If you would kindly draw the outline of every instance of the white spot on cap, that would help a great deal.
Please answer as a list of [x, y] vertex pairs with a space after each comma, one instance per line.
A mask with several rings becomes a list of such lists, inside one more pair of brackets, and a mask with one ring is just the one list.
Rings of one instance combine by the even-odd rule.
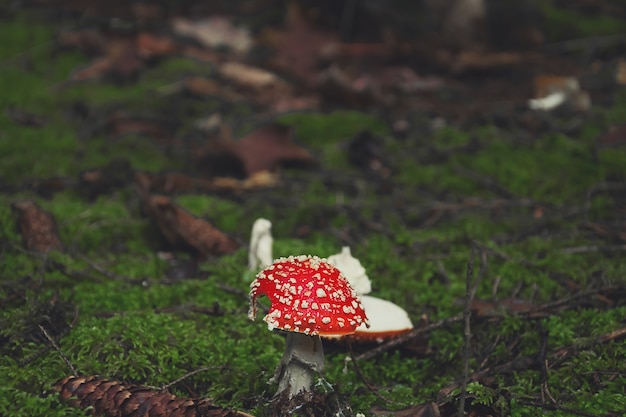
[[316, 291], [316, 296], [319, 298], [326, 297], [326, 293], [325, 292], [322, 288], [318, 288]]

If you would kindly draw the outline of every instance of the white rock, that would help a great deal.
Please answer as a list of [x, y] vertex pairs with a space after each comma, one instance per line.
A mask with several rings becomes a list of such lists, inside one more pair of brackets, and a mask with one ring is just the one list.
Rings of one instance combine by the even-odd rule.
[[249, 270], [254, 272], [267, 267], [273, 263], [273, 238], [271, 234], [271, 229], [272, 225], [270, 221], [263, 218], [259, 218], [254, 223], [252, 228], [249, 252]]
[[337, 254], [329, 256], [327, 259], [328, 262], [338, 268], [347, 279], [358, 295], [365, 294], [371, 292], [371, 282], [365, 272], [365, 269], [358, 259], [354, 258], [351, 254], [351, 250], [348, 246], [344, 246], [341, 252]]

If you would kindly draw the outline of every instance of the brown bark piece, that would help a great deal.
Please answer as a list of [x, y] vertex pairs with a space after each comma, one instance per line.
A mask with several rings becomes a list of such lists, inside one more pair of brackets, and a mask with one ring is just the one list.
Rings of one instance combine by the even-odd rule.
[[212, 255], [224, 255], [237, 249], [239, 245], [236, 241], [206, 221], [195, 217], [183, 209], [175, 205], [167, 196], [155, 195], [144, 198], [144, 207], [149, 216], [157, 225], [166, 238], [174, 245], [181, 245], [191, 247], [204, 257]]
[[147, 387], [125, 384], [121, 382], [109, 380], [98, 376], [69, 376], [58, 381], [54, 386], [61, 399], [71, 406], [79, 408], [93, 408], [94, 415], [108, 417], [185, 417], [189, 416], [200, 417], [253, 417], [246, 413], [224, 408], [211, 404], [209, 400], [198, 398], [185, 398], [177, 397], [166, 391], [160, 391]]
[[25, 245], [26, 249], [37, 252], [44, 253], [54, 250], [64, 251], [63, 246], [58, 236], [54, 217], [49, 213], [43, 210], [35, 203], [31, 201], [21, 201], [13, 204], [13, 208], [17, 215], [17, 223]]

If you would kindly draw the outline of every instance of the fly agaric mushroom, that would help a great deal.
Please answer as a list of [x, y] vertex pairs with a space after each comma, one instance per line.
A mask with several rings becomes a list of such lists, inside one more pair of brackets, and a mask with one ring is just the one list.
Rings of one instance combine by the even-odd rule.
[[323, 351], [320, 335], [344, 335], [353, 333], [360, 324], [368, 322], [363, 308], [352, 287], [338, 269], [319, 257], [301, 255], [278, 259], [271, 265], [259, 273], [250, 286], [250, 309], [249, 316], [252, 321], [256, 315], [257, 298], [264, 293], [270, 300], [272, 305], [264, 319], [270, 330], [277, 328], [287, 332], [286, 349], [270, 382], [278, 382], [277, 395], [287, 392], [289, 399], [302, 392], [311, 392], [316, 373], [321, 372], [324, 364]]

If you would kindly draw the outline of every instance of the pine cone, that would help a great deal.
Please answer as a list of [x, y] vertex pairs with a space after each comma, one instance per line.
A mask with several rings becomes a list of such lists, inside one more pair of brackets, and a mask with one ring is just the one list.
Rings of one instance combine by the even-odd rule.
[[54, 385], [61, 399], [74, 407], [86, 409], [93, 408], [93, 414], [106, 417], [253, 417], [248, 414], [219, 407], [210, 403], [208, 399], [188, 398], [178, 397], [166, 391], [159, 391], [144, 386], [130, 385], [97, 376], [70, 376], [60, 380]]

